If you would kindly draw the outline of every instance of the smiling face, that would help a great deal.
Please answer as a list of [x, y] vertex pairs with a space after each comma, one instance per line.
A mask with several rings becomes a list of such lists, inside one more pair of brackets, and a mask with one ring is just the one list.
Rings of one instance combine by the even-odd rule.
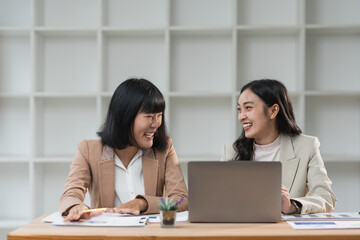
[[158, 113], [149, 113], [139, 112], [135, 118], [133, 126], [133, 135], [138, 147], [143, 148], [151, 148], [153, 144], [154, 135], [157, 129], [161, 126], [162, 122], [163, 113], [162, 112]]
[[243, 126], [246, 138], [253, 138], [257, 144], [268, 144], [272, 142], [276, 139], [278, 135], [278, 131], [276, 127], [276, 116], [278, 112], [278, 105], [276, 104], [269, 108], [265, 104], [262, 99], [249, 89], [245, 89], [241, 94], [238, 101], [238, 120]]

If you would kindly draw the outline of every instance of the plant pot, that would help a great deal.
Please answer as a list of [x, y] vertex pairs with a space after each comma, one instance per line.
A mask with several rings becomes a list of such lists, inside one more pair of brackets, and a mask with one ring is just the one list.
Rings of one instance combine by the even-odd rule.
[[164, 211], [160, 211], [160, 217], [161, 227], [166, 228], [171, 228], [176, 226], [176, 211], [170, 211], [166, 212]]

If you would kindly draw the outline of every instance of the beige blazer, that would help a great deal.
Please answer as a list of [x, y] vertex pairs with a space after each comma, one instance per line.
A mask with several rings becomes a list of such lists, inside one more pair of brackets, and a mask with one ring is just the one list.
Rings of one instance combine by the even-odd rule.
[[[301, 134], [297, 136], [291, 137], [287, 135], [281, 134], [280, 155], [280, 160], [282, 164], [282, 184], [289, 190], [291, 199], [298, 201], [302, 204], [302, 208], [301, 213], [332, 212], [337, 200], [331, 188], [332, 183], [328, 176], [319, 150], [320, 144], [317, 138]], [[233, 160], [237, 154], [233, 148], [232, 144], [225, 144], [223, 150], [222, 160], [225, 161]]]
[[[63, 193], [60, 199], [60, 211], [63, 215], [67, 215], [70, 207], [74, 205], [83, 203], [87, 189], [89, 191], [91, 200], [91, 208], [108, 207], [114, 207], [115, 187], [115, 175], [114, 150], [108, 146], [102, 144], [100, 140], [83, 140], [77, 144], [78, 150], [71, 165], [70, 172], [65, 184]], [[187, 200], [188, 194], [184, 179], [177, 158], [177, 156], [170, 137], [166, 151], [153, 151], [153, 149], [143, 149], [142, 163], [145, 189], [145, 195], [141, 195], [148, 201], [148, 209], [144, 214], [158, 213], [157, 203], [160, 198], [165, 195], [177, 200], [182, 197], [186, 200], [180, 206], [180, 211], [187, 210]]]

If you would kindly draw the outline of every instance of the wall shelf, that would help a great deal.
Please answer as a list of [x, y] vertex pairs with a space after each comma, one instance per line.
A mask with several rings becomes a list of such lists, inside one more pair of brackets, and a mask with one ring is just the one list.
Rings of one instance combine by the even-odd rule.
[[[130, 77], [143, 77], [152, 81], [163, 93], [167, 101], [166, 118], [168, 128], [185, 174], [188, 160], [220, 160], [223, 143], [232, 143], [242, 131], [237, 119], [236, 106], [241, 87], [251, 79], [274, 78], [283, 82], [289, 90], [298, 123], [305, 134], [316, 135], [321, 143], [321, 152], [339, 200], [336, 211], [357, 211], [360, 207], [360, 188], [348, 188], [353, 183], [360, 185], [360, 60], [360, 1], [356, 0], [60, 0], [1, 0], [0, 5], [0, 183], [3, 192], [15, 188], [20, 191], [0, 199], [0, 205], [10, 207], [0, 214], [0, 230], [15, 228], [46, 212], [56, 211], [71, 162], [76, 150], [76, 143], [82, 139], [97, 138], [96, 132], [104, 121], [112, 93], [121, 82]], [[24, 205], [18, 203], [23, 199], [31, 199]]]

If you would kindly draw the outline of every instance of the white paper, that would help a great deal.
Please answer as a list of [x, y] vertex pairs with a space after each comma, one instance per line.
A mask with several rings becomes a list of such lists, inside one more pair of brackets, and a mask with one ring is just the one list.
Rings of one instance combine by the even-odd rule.
[[[145, 216], [146, 217], [147, 217], [149, 222], [154, 223], [159, 223], [160, 221], [160, 214], [146, 215], [142, 215], [136, 216], [128, 214], [108, 213], [104, 213], [101, 215], [96, 217], [91, 218], [92, 221], [94, 218], [98, 218], [94, 220], [99, 221], [100, 218], [100, 220], [104, 220], [103, 218], [105, 217], [105, 221], [107, 217], [126, 217], [127, 219], [132, 218], [136, 218]], [[60, 212], [55, 212], [42, 219], [43, 222], [56, 223], [57, 226], [64, 225], [70, 225], [68, 224], [62, 224], [61, 222], [65, 219], [61, 216]], [[184, 211], [182, 212], [177, 212], [176, 215], [176, 222], [184, 222], [188, 221], [188, 211]], [[74, 225], [79, 225], [77, 224], [71, 224]], [[94, 226], [94, 224], [91, 225]], [[121, 221], [123, 220], [118, 220]], [[76, 222], [71, 222], [74, 223]]]
[[287, 223], [292, 227], [297, 230], [299, 229], [303, 230], [308, 229], [355, 229], [360, 228], [360, 221], [288, 221]]
[[57, 220], [52, 223], [52, 226], [76, 226], [97, 227], [120, 227], [124, 226], [129, 227], [139, 227], [144, 226], [147, 224], [148, 220], [148, 216], [131, 216], [127, 214], [126, 215], [122, 214], [106, 213], [104, 213], [99, 216], [92, 217], [91, 219], [85, 220], [82, 219], [78, 221], [71, 221], [63, 222], [63, 218]]
[[324, 213], [306, 214], [302, 214], [286, 215], [282, 215], [282, 218], [287, 221], [302, 221], [331, 220], [360, 220], [360, 214], [356, 212], [340, 212], [338, 213]]
[[56, 221], [63, 220], [63, 218], [60, 213], [61, 212], [55, 212], [42, 219], [42, 222], [46, 222], [51, 223]]

